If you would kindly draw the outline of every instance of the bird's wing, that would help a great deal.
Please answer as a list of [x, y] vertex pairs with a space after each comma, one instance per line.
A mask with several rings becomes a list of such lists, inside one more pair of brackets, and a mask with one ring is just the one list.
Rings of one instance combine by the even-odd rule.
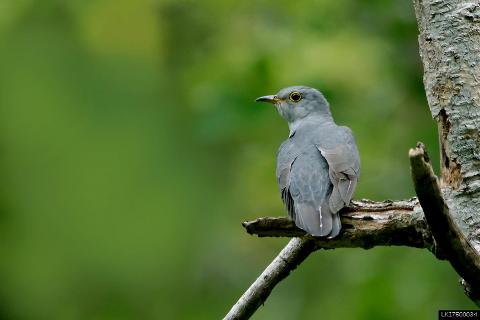
[[290, 176], [290, 172], [293, 164], [300, 153], [298, 147], [289, 139], [284, 142], [280, 147], [277, 154], [277, 166], [276, 173], [278, 185], [280, 190], [282, 199], [287, 209], [289, 216], [295, 221], [295, 212], [293, 200], [289, 190]]
[[290, 215], [298, 227], [315, 236], [326, 236], [330, 234], [332, 230], [332, 213], [328, 205], [327, 196], [331, 190], [332, 186], [329, 179], [328, 166], [325, 160], [314, 146], [311, 146], [286, 162], [279, 154], [277, 173], [279, 184], [282, 194], [282, 198], [288, 210]]
[[340, 127], [338, 141], [338, 143], [327, 146], [316, 145], [318, 149], [329, 165], [329, 176], [333, 185], [333, 189], [329, 199], [330, 210], [335, 213], [350, 203], [360, 174], [360, 163], [358, 150], [352, 133], [350, 129], [346, 127]]

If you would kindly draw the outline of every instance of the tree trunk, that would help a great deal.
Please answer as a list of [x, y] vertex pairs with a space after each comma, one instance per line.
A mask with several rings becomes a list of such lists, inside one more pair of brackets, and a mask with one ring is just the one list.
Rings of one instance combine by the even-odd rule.
[[441, 155], [441, 184], [444, 197], [450, 209], [450, 214], [462, 232], [476, 250], [480, 252], [480, 171], [480, 137], [479, 133], [480, 117], [480, 2], [463, 0], [414, 0], [415, 10], [420, 33], [419, 38], [420, 53], [424, 67], [424, 84], [428, 102], [431, 113], [438, 123]]
[[[431, 225], [434, 238], [439, 242], [447, 240], [447, 255], [452, 265], [463, 278], [469, 278], [467, 285], [462, 279], [466, 294], [480, 306], [480, 214], [478, 210], [480, 203], [480, 137], [479, 133], [480, 113], [480, 2], [461, 0], [413, 0], [419, 29], [419, 46], [424, 69], [424, 85], [431, 114], [438, 123], [440, 150], [441, 184], [445, 206], [438, 206], [439, 210], [446, 212], [446, 218], [453, 220], [449, 229], [435, 232]], [[436, 222], [433, 218], [429, 221], [426, 208], [423, 207], [429, 225]]]

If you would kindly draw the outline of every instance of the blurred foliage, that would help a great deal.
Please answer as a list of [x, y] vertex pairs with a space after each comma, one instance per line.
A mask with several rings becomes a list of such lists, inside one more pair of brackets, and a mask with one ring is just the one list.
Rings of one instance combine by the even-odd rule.
[[[414, 194], [409, 175], [407, 149], [422, 139], [438, 163], [436, 129], [425, 101], [416, 37], [417, 33], [412, 4], [404, 1], [305, 0], [291, 1], [55, 0], [0, 0], [0, 284], [0, 317], [6, 319], [219, 319], [282, 247], [288, 239], [257, 239], [245, 234], [239, 222], [260, 216], [284, 214], [274, 176], [276, 149], [287, 134], [287, 126], [272, 108], [252, 102], [258, 95], [271, 94], [288, 85], [305, 84], [321, 89], [329, 100], [338, 123], [349, 125], [355, 131], [362, 158], [362, 175], [356, 196], [376, 199], [409, 197]], [[473, 307], [456, 282], [458, 277], [447, 262], [437, 261], [429, 252], [405, 248], [377, 248], [369, 251], [347, 249], [316, 253], [276, 290], [254, 319], [433, 319], [438, 309]]]

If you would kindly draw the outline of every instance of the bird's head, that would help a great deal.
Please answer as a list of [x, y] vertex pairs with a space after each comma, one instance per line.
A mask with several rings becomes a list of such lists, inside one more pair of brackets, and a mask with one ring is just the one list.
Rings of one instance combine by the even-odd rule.
[[291, 86], [293, 87], [288, 87], [281, 90], [275, 95], [262, 96], [256, 99], [257, 102], [267, 102], [275, 105], [280, 115], [290, 124], [298, 120], [311, 115], [325, 116], [331, 119], [331, 115], [328, 103], [322, 94], [316, 89], [304, 86]]

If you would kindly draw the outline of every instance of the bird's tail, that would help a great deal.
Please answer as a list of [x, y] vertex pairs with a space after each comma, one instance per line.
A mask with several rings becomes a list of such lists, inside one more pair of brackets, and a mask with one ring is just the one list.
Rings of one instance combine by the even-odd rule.
[[337, 213], [332, 213], [332, 229], [329, 235], [328, 236], [329, 239], [336, 237], [340, 233], [341, 229], [341, 222], [339, 212], [335, 212]]
[[295, 222], [298, 227], [304, 230], [310, 234], [314, 236], [327, 236], [331, 234], [333, 229], [332, 220], [333, 216], [327, 203], [326, 204], [317, 208], [307, 203], [299, 203], [295, 205]]

